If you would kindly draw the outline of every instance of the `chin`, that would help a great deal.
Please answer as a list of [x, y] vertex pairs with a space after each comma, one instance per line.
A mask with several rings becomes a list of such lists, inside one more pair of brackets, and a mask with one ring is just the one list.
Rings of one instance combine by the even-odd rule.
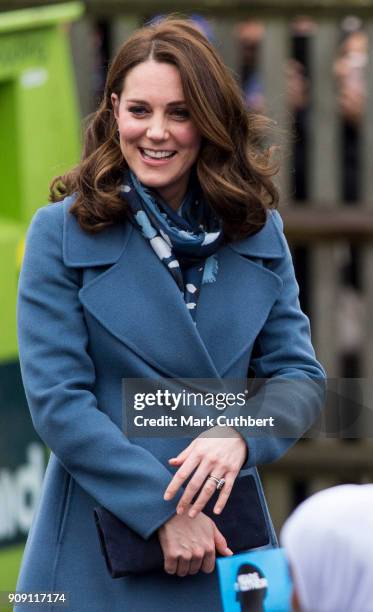
[[167, 187], [168, 185], [172, 183], [172, 181], [161, 181], [154, 179], [149, 178], [145, 176], [137, 175], [137, 177], [143, 185], [156, 189]]
[[160, 188], [165, 187], [173, 183], [174, 180], [173, 177], [165, 178], [162, 179], [160, 176], [155, 176], [155, 172], [144, 172], [140, 170], [137, 173], [135, 168], [133, 171], [136, 175], [140, 182], [150, 187], [156, 188]]

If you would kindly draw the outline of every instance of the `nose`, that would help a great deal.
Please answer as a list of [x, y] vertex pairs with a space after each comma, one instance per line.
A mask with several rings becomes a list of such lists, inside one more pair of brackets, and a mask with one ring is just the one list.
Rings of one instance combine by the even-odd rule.
[[156, 141], [162, 141], [168, 139], [169, 135], [165, 119], [161, 117], [153, 117], [149, 125], [148, 126], [146, 134], [149, 139]]

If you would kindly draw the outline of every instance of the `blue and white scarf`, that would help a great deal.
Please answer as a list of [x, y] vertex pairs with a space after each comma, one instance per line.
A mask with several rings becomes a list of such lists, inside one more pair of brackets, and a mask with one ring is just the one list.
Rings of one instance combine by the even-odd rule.
[[217, 260], [215, 253], [224, 241], [223, 233], [219, 222], [203, 196], [196, 178], [191, 179], [187, 193], [177, 213], [159, 195], [156, 191], [142, 185], [131, 171], [126, 171], [121, 189], [121, 194], [132, 210], [133, 220], [144, 236], [149, 242], [154, 251], [173, 277], [181, 292], [194, 322], [196, 317], [196, 309], [202, 283], [214, 282], [217, 272]]

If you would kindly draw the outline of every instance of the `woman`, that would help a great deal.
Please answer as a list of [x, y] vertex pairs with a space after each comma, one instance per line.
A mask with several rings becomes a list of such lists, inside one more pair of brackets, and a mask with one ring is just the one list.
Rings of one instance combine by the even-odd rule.
[[[251, 546], [277, 545], [255, 465], [277, 459], [294, 440], [251, 438], [245, 430], [226, 429], [223, 439], [199, 437], [193, 441], [144, 438], [129, 441], [122, 433], [121, 378], [246, 378], [249, 366], [262, 378], [316, 381], [325, 376], [310, 343], [308, 320], [299, 309], [298, 290], [279, 215], [268, 210], [278, 197], [270, 177], [275, 171], [268, 152], [260, 149], [262, 121], [248, 115], [235, 82], [206, 38], [187, 21], [169, 19], [137, 31], [120, 49], [109, 70], [103, 102], [87, 127], [82, 163], [52, 185], [53, 204], [39, 209], [31, 224], [20, 282], [18, 311], [20, 352], [24, 384], [35, 427], [52, 452], [47, 470], [41, 504], [27, 542], [18, 588], [23, 591], [53, 590], [69, 592], [71, 610], [161, 610], [220, 609], [215, 554], [230, 555], [229, 543], [202, 510], [217, 486], [222, 487], [214, 511], [222, 512], [235, 479], [247, 467], [253, 483], [247, 502], [257, 532]], [[164, 556], [163, 572], [113, 581], [106, 570], [94, 526], [93, 507], [100, 503], [145, 539], [157, 531]], [[321, 407], [318, 389], [311, 396], [284, 395], [269, 387], [272, 410], [279, 415], [296, 414], [305, 431]]]
[[373, 559], [372, 555], [373, 537], [373, 485], [361, 485], [347, 484], [330, 488], [313, 495], [299, 506], [284, 524], [281, 534], [281, 538], [291, 565], [291, 569], [294, 580], [293, 609], [299, 612], [373, 612]]

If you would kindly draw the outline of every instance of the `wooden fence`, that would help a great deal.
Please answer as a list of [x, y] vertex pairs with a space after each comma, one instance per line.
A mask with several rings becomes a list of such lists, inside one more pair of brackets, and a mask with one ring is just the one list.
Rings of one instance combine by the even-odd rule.
[[[307, 15], [313, 26], [307, 36], [308, 101], [305, 116], [307, 136], [305, 162], [306, 192], [299, 201], [294, 196], [294, 167], [300, 150], [291, 138], [283, 142], [283, 164], [279, 179], [282, 193], [281, 209], [288, 238], [293, 249], [301, 286], [308, 287], [303, 301], [311, 319], [313, 340], [319, 357], [330, 377], [373, 377], [373, 327], [370, 320], [373, 309], [373, 71], [372, 63], [373, 35], [373, 6], [363, 1], [333, 0], [278, 0], [274, 2], [257, 0], [142, 1], [88, 0], [85, 18], [71, 27], [71, 37], [82, 115], [93, 110], [97, 101], [100, 55], [109, 59], [122, 41], [151, 15], [176, 11], [187, 14], [197, 10], [211, 21], [216, 44], [226, 62], [239, 78], [242, 61], [237, 23], [250, 19], [260, 19], [265, 26], [259, 56], [259, 72], [266, 104], [264, 111], [286, 130], [294, 128], [294, 114], [289, 101], [287, 69], [294, 54], [294, 21], [300, 14]], [[313, 491], [343, 481], [367, 482], [373, 478], [373, 443], [361, 433], [361, 439], [353, 442], [332, 440], [302, 441], [280, 461], [261, 470], [275, 523], [278, 528], [296, 502]], [[351, 14], [350, 25], [361, 19], [369, 44], [362, 73], [365, 86], [365, 104], [361, 117], [355, 126], [354, 157], [358, 162], [353, 172], [357, 196], [345, 201], [344, 174], [351, 170], [348, 159], [343, 163], [345, 121], [341, 118], [334, 64], [341, 44], [341, 21]], [[341, 281], [342, 272], [347, 260], [347, 267], [356, 267], [358, 279]]]

